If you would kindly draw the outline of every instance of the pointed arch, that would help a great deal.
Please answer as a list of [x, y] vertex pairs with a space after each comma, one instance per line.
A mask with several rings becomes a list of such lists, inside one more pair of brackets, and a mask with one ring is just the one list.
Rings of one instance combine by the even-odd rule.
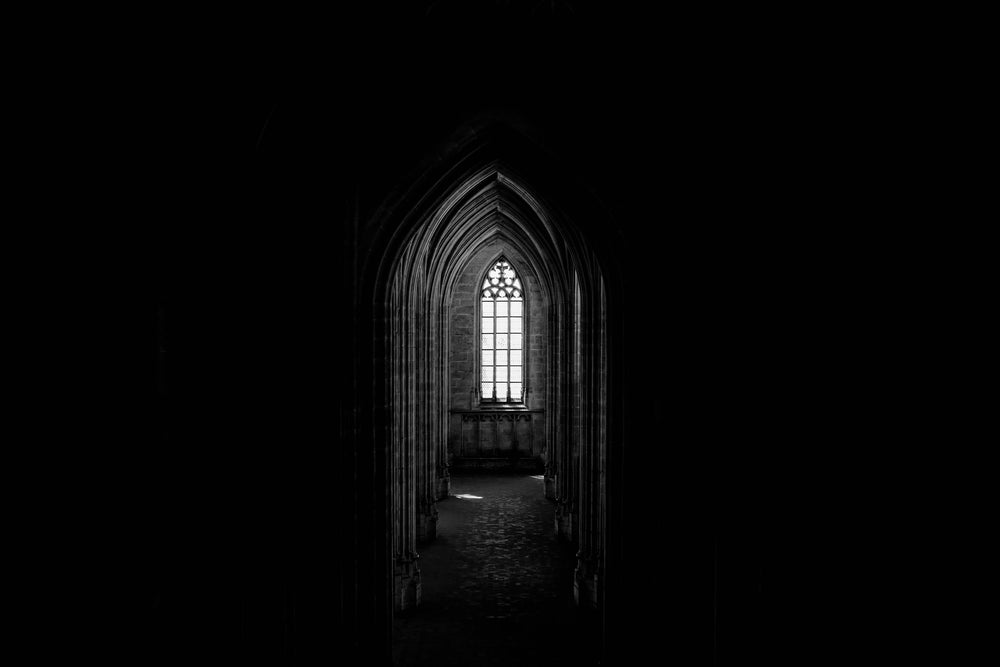
[[544, 316], [549, 345], [545, 363], [547, 388], [543, 402], [546, 494], [555, 504], [557, 530], [577, 546], [578, 564], [574, 590], [581, 605], [604, 611], [605, 592], [611, 587], [616, 539], [609, 496], [622, 487], [619, 478], [622, 419], [618, 347], [608, 343], [621, 333], [614, 315], [622, 298], [619, 239], [605, 211], [567, 165], [561, 164], [527, 137], [502, 124], [488, 123], [464, 128], [417, 169], [407, 184], [393, 191], [366, 222], [359, 219], [359, 246], [369, 250], [362, 260], [358, 302], [374, 323], [374, 337], [358, 343], [358, 359], [368, 364], [370, 393], [370, 412], [360, 400], [359, 429], [370, 434], [371, 458], [377, 488], [386, 490], [374, 521], [385, 528], [386, 541], [374, 545], [384, 556], [387, 631], [391, 632], [392, 610], [418, 605], [421, 594], [417, 544], [435, 535], [435, 501], [448, 492], [448, 396], [451, 389], [447, 361], [451, 353], [449, 309], [461, 276], [485, 247], [499, 243], [550, 304]]
[[502, 403], [524, 405], [524, 391], [527, 378], [524, 372], [527, 360], [526, 349], [527, 328], [525, 324], [527, 317], [526, 290], [517, 271], [504, 255], [500, 254], [494, 261], [488, 264], [479, 287], [479, 305], [478, 318], [479, 328], [478, 363], [481, 405]]

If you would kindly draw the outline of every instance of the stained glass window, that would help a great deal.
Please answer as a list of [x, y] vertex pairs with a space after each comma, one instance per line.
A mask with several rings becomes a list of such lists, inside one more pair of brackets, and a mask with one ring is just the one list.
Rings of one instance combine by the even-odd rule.
[[483, 403], [498, 402], [521, 403], [523, 398], [522, 338], [524, 334], [523, 311], [524, 296], [521, 282], [516, 272], [507, 260], [500, 258], [487, 273], [481, 287], [481, 348], [480, 352], [481, 370], [481, 399]]

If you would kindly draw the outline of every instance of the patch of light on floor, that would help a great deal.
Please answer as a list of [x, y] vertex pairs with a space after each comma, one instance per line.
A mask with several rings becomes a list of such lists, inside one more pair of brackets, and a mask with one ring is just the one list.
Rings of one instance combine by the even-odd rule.
[[532, 475], [531, 478], [539, 480], [544, 480], [544, 476], [542, 475]]
[[454, 497], [464, 499], [481, 499], [484, 497], [468, 494], [458, 494]]

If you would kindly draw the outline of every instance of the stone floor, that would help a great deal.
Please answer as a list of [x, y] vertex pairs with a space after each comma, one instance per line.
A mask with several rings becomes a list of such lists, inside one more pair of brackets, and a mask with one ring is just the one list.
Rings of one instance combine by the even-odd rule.
[[488, 665], [593, 665], [595, 652], [587, 650], [582, 621], [572, 604], [572, 575], [574, 560], [571, 546], [555, 538], [553, 527], [554, 506], [543, 497], [543, 480], [524, 473], [453, 473], [451, 497], [439, 503], [438, 539], [419, 548], [423, 587], [421, 608], [394, 619], [393, 664], [401, 666], [420, 665], [478, 667]]

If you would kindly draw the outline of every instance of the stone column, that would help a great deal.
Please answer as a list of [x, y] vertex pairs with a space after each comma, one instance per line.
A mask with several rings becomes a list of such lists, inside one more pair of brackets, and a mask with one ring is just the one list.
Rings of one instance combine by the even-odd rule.
[[571, 542], [573, 541], [577, 533], [576, 526], [576, 518], [572, 501], [565, 499], [558, 499], [555, 514], [555, 530], [557, 535]]
[[449, 438], [451, 419], [448, 409], [452, 398], [445, 392], [450, 374], [449, 363], [449, 350], [450, 346], [449, 323], [446, 310], [442, 309], [436, 315], [435, 319], [438, 329], [435, 339], [435, 372], [437, 376], [433, 417], [434, 425], [431, 435], [436, 450], [434, 483], [431, 492], [434, 501], [447, 499], [450, 492], [449, 451]]
[[557, 478], [559, 454], [561, 447], [559, 436], [562, 431], [560, 427], [565, 400], [561, 374], [562, 348], [559, 308], [552, 307], [549, 314], [549, 325], [547, 331], [549, 343], [548, 376], [546, 380], [546, 413], [543, 450], [544, 471], [543, 476], [545, 497], [553, 502], [557, 500], [558, 482]]
[[599, 582], [602, 540], [603, 468], [602, 404], [603, 400], [601, 376], [602, 370], [602, 319], [593, 314], [600, 313], [599, 296], [592, 287], [583, 293], [578, 314], [578, 358], [580, 401], [580, 418], [579, 429], [580, 445], [579, 468], [579, 522], [577, 562], [574, 579], [574, 598], [580, 607], [597, 608], [599, 604]]
[[436, 507], [438, 480], [438, 472], [436, 463], [435, 448], [429, 440], [427, 429], [421, 431], [421, 439], [416, 443], [417, 451], [417, 477], [416, 502], [417, 540], [422, 543], [435, 539], [438, 514]]
[[448, 498], [450, 494], [450, 470], [446, 461], [442, 463], [439, 461], [436, 487], [435, 492], [437, 500], [443, 500]]
[[581, 396], [579, 358], [579, 293], [578, 289], [565, 327], [566, 343], [562, 352], [563, 356], [564, 420], [558, 460], [556, 494], [557, 503], [556, 516], [556, 527], [558, 535], [570, 541], [576, 541], [579, 537], [579, 490], [581, 485], [580, 470], [580, 450], [582, 446]]
[[436, 530], [438, 519], [438, 513], [435, 502], [429, 502], [425, 499], [418, 503], [417, 518], [417, 538], [418, 542], [427, 542], [436, 538]]
[[416, 553], [411, 551], [402, 556], [396, 558], [394, 565], [394, 589], [395, 593], [394, 608], [398, 611], [405, 611], [417, 607], [421, 601], [422, 589], [420, 571], [416, 561], [420, 558]]
[[446, 473], [446, 443], [447, 423], [444, 418], [447, 402], [443, 390], [447, 368], [442, 347], [444, 323], [441, 313], [434, 307], [429, 307], [428, 295], [422, 293], [420, 298], [412, 307], [418, 311], [430, 309], [429, 314], [423, 315], [418, 312], [414, 317], [418, 328], [416, 339], [418, 352], [414, 369], [418, 378], [417, 391], [414, 402], [418, 417], [416, 446], [418, 467], [417, 504], [417, 538], [421, 543], [435, 539], [438, 519], [436, 501], [441, 498], [442, 462]]
[[418, 516], [420, 494], [418, 472], [420, 467], [418, 403], [413, 399], [418, 387], [417, 374], [407, 371], [416, 367], [418, 352], [415, 342], [416, 325], [410, 309], [402, 307], [406, 296], [402, 280], [397, 275], [390, 310], [392, 325], [389, 343], [391, 351], [391, 390], [388, 406], [393, 418], [389, 426], [391, 478], [391, 509], [393, 596], [393, 606], [397, 612], [417, 607], [420, 601], [420, 574], [416, 549], [416, 540], [420, 523]]
[[600, 585], [599, 573], [600, 569], [600, 554], [587, 554], [581, 551], [577, 553], [577, 564], [574, 574], [574, 600], [578, 606], [588, 608], [599, 608], [598, 598]]
[[557, 481], [555, 476], [552, 472], [548, 462], [546, 462], [545, 471], [543, 475], [544, 481], [544, 497], [549, 500], [554, 501], [556, 500], [555, 490]]

